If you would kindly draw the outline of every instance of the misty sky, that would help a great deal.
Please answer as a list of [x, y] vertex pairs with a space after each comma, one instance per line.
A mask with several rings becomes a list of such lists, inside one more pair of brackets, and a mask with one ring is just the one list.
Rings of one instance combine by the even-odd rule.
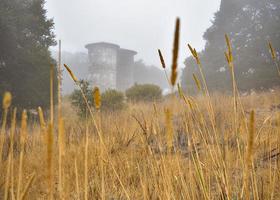
[[82, 51], [87, 52], [84, 46], [88, 43], [105, 41], [118, 44], [122, 47], [132, 49], [138, 52], [136, 59], [142, 59], [148, 64], [160, 65], [157, 53], [158, 48], [162, 49], [168, 63], [170, 63], [171, 57], [175, 20], [177, 16], [181, 18], [181, 38], [180, 67], [183, 67], [183, 61], [189, 53], [186, 47], [187, 42], [199, 50], [203, 48], [204, 44], [202, 36], [204, 31], [210, 26], [213, 15], [219, 8], [220, 0], [46, 0], [46, 4], [47, 14], [49, 18], [53, 18], [55, 23], [55, 31], [57, 38], [62, 40], [63, 50], [72, 52], [77, 51]]

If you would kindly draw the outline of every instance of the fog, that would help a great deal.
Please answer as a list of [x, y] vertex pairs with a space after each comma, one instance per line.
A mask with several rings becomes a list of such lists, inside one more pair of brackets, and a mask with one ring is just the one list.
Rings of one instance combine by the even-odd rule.
[[[210, 1], [200, 0], [108, 0], [47, 0], [45, 7], [47, 10], [47, 16], [54, 19], [55, 25], [55, 33], [58, 39], [62, 39], [62, 46], [64, 51], [75, 52], [87, 52], [84, 47], [87, 43], [104, 41], [118, 44], [124, 48], [132, 49], [138, 52], [136, 59], [143, 59], [146, 64], [151, 65], [160, 66], [156, 49], [160, 48], [164, 52], [167, 62], [170, 63], [175, 18], [180, 17], [182, 22], [181, 37], [181, 50], [179, 67], [184, 68], [183, 61], [189, 54], [186, 48], [186, 44], [190, 43], [200, 51], [204, 46], [204, 42], [202, 36], [204, 32], [211, 24], [214, 14], [219, 8], [220, 0], [212, 0]], [[58, 47], [52, 47], [53, 51]]]

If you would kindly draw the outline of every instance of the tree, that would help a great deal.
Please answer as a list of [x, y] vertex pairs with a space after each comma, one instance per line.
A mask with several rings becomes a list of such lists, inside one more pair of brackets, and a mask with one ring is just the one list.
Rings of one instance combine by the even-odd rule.
[[[213, 90], [215, 89], [224, 90], [231, 88], [231, 82], [230, 73], [224, 55], [226, 47], [224, 36], [227, 33], [231, 39], [233, 49], [235, 70], [238, 87], [242, 90], [253, 89], [265, 89], [280, 85], [280, 81], [270, 56], [267, 43], [271, 41], [276, 50], [280, 50], [280, 2], [277, 0], [260, 1], [256, 0], [222, 0], [220, 9], [216, 14], [212, 26], [203, 34], [206, 41], [205, 49], [200, 54], [201, 61], [205, 72], [209, 88]], [[186, 67], [184, 70], [183, 81], [182, 85], [186, 88], [195, 88], [194, 84], [192, 80], [192, 73], [196, 73], [197, 67], [189, 57], [185, 63]]]
[[[34, 108], [38, 106], [46, 107], [49, 103], [49, 77], [50, 65], [55, 63], [51, 57], [48, 48], [55, 44], [54, 37], [52, 30], [54, 25], [52, 20], [48, 20], [46, 17], [46, 10], [43, 8], [44, 4], [44, 0], [1, 0], [0, 3], [0, 82], [0, 94], [7, 90], [13, 94], [13, 104], [18, 107], [30, 108]], [[55, 86], [57, 81], [56, 70], [55, 72]]]

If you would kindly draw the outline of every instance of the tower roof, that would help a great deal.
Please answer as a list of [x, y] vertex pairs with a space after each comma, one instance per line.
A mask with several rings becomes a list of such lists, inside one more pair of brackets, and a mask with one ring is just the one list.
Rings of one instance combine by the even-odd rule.
[[92, 43], [85, 45], [85, 48], [90, 49], [93, 47], [101, 47], [112, 48], [119, 49], [120, 47], [121, 46], [111, 43], [103, 42], [99, 42], [97, 43]]

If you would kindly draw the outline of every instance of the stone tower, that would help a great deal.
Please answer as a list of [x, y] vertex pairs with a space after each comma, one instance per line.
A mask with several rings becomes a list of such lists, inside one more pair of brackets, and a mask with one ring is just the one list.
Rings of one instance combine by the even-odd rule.
[[133, 80], [133, 73], [134, 57], [137, 53], [137, 52], [130, 50], [125, 49], [121, 49], [118, 45], [110, 43], [101, 42], [99, 43], [92, 43], [85, 46], [88, 50], [88, 55], [90, 64], [88, 73], [89, 73], [87, 78], [92, 86], [98, 86], [103, 92], [107, 89], [115, 89], [124, 91], [128, 88], [133, 85], [134, 81]]
[[124, 91], [125, 90], [132, 86], [134, 83], [133, 73], [134, 57], [137, 53], [137, 52], [131, 50], [123, 49], [119, 49], [118, 55], [117, 70], [117, 89], [120, 90]]
[[120, 48], [119, 46], [114, 44], [101, 42], [102, 43], [95, 43], [89, 44], [85, 46], [88, 50], [89, 62], [90, 63], [89, 70], [88, 79], [91, 85], [96, 86], [97, 86], [103, 91], [109, 88], [114, 89], [116, 89], [117, 70], [118, 52]]

